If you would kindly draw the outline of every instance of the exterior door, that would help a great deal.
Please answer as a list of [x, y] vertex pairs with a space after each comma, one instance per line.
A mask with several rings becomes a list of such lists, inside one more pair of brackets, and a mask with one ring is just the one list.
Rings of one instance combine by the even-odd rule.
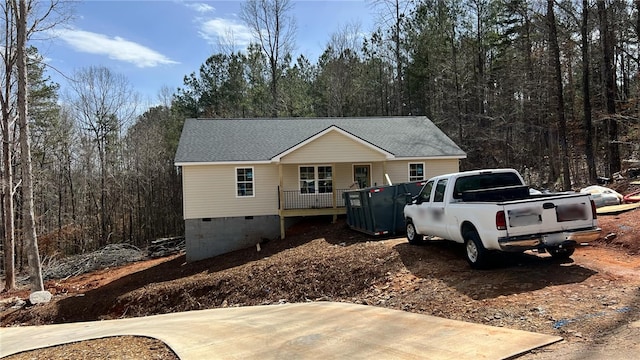
[[353, 165], [354, 183], [355, 181], [358, 185], [360, 189], [372, 186], [371, 185], [371, 165]]

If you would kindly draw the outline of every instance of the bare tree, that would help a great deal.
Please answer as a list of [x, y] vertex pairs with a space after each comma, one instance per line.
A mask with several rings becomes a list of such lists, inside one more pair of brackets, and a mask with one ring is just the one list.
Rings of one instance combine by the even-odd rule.
[[233, 55], [239, 47], [236, 38], [235, 34], [232, 29], [227, 29], [223, 35], [219, 35], [216, 39], [216, 43], [213, 49], [212, 53], [218, 53], [223, 54], [229, 56]]
[[488, 58], [487, 54], [486, 35], [488, 25], [486, 24], [487, 18], [489, 15], [489, 3], [485, 0], [472, 0], [470, 2], [475, 12], [475, 18], [476, 22], [475, 26], [476, 36], [476, 44], [477, 50], [476, 55], [477, 59], [476, 66], [476, 98], [478, 110], [478, 114], [483, 117], [486, 113], [487, 90], [486, 87], [486, 70]]
[[316, 77], [315, 90], [322, 99], [319, 103], [318, 110], [322, 111], [321, 115], [333, 117], [353, 116], [357, 114], [355, 107], [355, 99], [361, 91], [361, 87], [367, 86], [363, 82], [359, 83], [356, 81], [360, 67], [360, 49], [362, 45], [359, 24], [346, 24], [331, 35], [325, 49], [318, 62], [318, 71]]
[[589, 73], [590, 69], [589, 50], [588, 28], [589, 8], [588, 0], [582, 0], [582, 9], [581, 36], [581, 42], [582, 46], [581, 50], [582, 58], [582, 82], [584, 121], [585, 143], [585, 153], [590, 183], [596, 183], [597, 177], [593, 144], [592, 116]]
[[602, 47], [602, 55], [603, 62], [602, 71], [603, 81], [605, 89], [605, 97], [607, 116], [606, 120], [608, 136], [607, 155], [608, 166], [607, 166], [609, 177], [620, 170], [620, 155], [618, 145], [618, 124], [615, 117], [616, 111], [615, 101], [616, 91], [614, 63], [614, 46], [613, 33], [610, 27], [608, 16], [608, 9], [605, 0], [598, 0], [597, 4], [599, 19], [600, 39]]
[[[15, 286], [15, 255], [14, 192], [14, 176], [12, 172], [12, 155], [14, 151], [13, 139], [14, 125], [19, 116], [24, 115], [20, 122], [27, 121], [27, 111], [26, 106], [19, 114], [16, 109], [22, 102], [27, 103], [26, 57], [26, 43], [35, 33], [50, 29], [67, 20], [71, 13], [66, 5], [71, 2], [60, 0], [50, 0], [46, 1], [24, 0], [18, 1], [12, 0], [1, 3], [3, 27], [2, 60], [4, 67], [4, 72], [0, 75], [2, 79], [2, 89], [0, 96], [2, 139], [2, 187], [5, 264], [5, 286], [9, 289]], [[24, 98], [18, 99], [19, 89], [16, 89], [16, 82], [19, 88], [24, 87], [22, 94]], [[26, 231], [33, 240], [37, 241], [34, 227], [32, 235], [30, 230]], [[24, 77], [24, 82], [16, 81], [16, 77]], [[20, 126], [21, 130], [29, 131], [26, 127]], [[22, 156], [28, 156], [23, 150]], [[23, 170], [23, 176], [28, 176]], [[28, 134], [24, 134], [28, 140]]]
[[113, 193], [117, 179], [113, 174], [113, 170], [120, 160], [119, 146], [123, 130], [134, 118], [139, 100], [128, 81], [123, 75], [115, 74], [105, 67], [90, 67], [78, 71], [75, 75], [74, 80], [70, 85], [70, 91], [67, 96], [77, 122], [81, 127], [87, 140], [97, 152], [98, 160], [98, 180], [100, 184], [100, 194], [92, 194], [98, 213], [98, 221], [100, 245], [106, 244], [113, 231], [113, 213], [109, 211], [111, 206], [115, 206], [110, 200], [109, 195]]
[[374, 0], [373, 5], [379, 12], [381, 26], [389, 33], [391, 44], [392, 60], [395, 66], [394, 72], [395, 90], [394, 97], [396, 110], [395, 113], [402, 116], [405, 112], [404, 99], [404, 76], [406, 60], [406, 56], [404, 52], [405, 44], [404, 34], [406, 33], [405, 24], [407, 20], [408, 14], [411, 10], [413, 3], [411, 0]]
[[13, 107], [13, 94], [12, 83], [15, 60], [15, 24], [12, 13], [12, 8], [6, 4], [2, 5], [5, 35], [2, 55], [4, 70], [2, 74], [2, 96], [0, 96], [0, 107], [3, 115], [0, 124], [2, 132], [2, 160], [3, 166], [1, 174], [2, 184], [1, 192], [2, 196], [2, 215], [3, 223], [5, 282], [5, 289], [10, 290], [15, 288], [15, 246], [13, 173], [12, 158], [14, 150], [12, 146], [13, 142], [12, 132], [15, 122], [15, 111]]
[[173, 90], [168, 85], [164, 85], [158, 90], [157, 97], [156, 101], [157, 100], [161, 106], [163, 106], [170, 109], [173, 96]]
[[18, 83], [17, 96], [18, 118], [20, 130], [19, 134], [20, 142], [22, 175], [23, 215], [24, 232], [32, 291], [43, 291], [44, 289], [36, 232], [33, 195], [33, 184], [30, 139], [27, 102], [27, 60], [26, 49], [28, 8], [25, 0], [20, 0], [18, 4], [16, 0], [12, 0], [16, 25], [17, 42], [16, 61]]
[[242, 4], [240, 16], [249, 28], [262, 50], [268, 57], [271, 81], [270, 85], [272, 100], [272, 116], [277, 118], [278, 114], [279, 99], [278, 92], [278, 82], [282, 73], [282, 65], [285, 56], [291, 52], [294, 46], [296, 27], [295, 19], [289, 14], [293, 7], [293, 3], [289, 0], [249, 0]]
[[547, 0], [547, 18], [549, 29], [549, 40], [551, 53], [549, 57], [554, 76], [552, 88], [555, 88], [551, 93], [555, 93], [556, 107], [556, 111], [559, 133], [559, 137], [561, 148], [561, 158], [563, 177], [563, 186], [564, 190], [570, 190], [571, 186], [569, 167], [569, 158], [566, 132], [566, 121], [564, 107], [564, 102], [562, 76], [560, 58], [560, 52], [557, 35], [557, 28], [554, 7], [554, 0]]
[[332, 33], [326, 47], [333, 49], [337, 55], [349, 51], [359, 55], [363, 40], [362, 35], [361, 24], [357, 22], [350, 23], [344, 24], [338, 28], [338, 30]]

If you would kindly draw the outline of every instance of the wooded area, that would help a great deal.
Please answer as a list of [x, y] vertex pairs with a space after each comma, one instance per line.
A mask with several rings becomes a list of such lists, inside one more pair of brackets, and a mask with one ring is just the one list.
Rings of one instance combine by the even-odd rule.
[[[242, 18], [253, 31], [256, 41], [245, 50], [224, 46], [184, 79], [178, 90], [159, 89], [159, 105], [143, 110], [126, 78], [105, 67], [92, 67], [76, 71], [63, 94], [47, 75], [48, 70], [36, 48], [28, 48], [28, 98], [35, 219], [40, 254], [44, 257], [81, 253], [121, 241], [142, 247], [155, 238], [182, 234], [181, 185], [173, 160], [184, 118], [196, 117], [229, 118], [281, 117], [348, 117], [426, 115], [468, 153], [462, 169], [509, 167], [517, 168], [534, 187], [556, 190], [574, 189], [596, 182], [596, 176], [611, 177], [624, 168], [626, 159], [638, 158], [640, 71], [640, 1], [426, 0], [419, 1], [375, 0], [369, 5], [378, 18], [376, 30], [366, 34], [354, 23], [333, 32], [321, 56], [316, 60], [295, 55], [295, 20], [291, 15], [291, 0], [249, 0], [243, 4]], [[11, 5], [3, 5], [2, 79], [2, 233], [5, 255], [14, 237], [18, 269], [26, 265], [25, 232], [26, 176], [19, 138], [20, 133], [17, 97], [16, 24]], [[29, 26], [34, 30], [43, 14], [34, 12]], [[44, 1], [54, 9], [58, 1]]]

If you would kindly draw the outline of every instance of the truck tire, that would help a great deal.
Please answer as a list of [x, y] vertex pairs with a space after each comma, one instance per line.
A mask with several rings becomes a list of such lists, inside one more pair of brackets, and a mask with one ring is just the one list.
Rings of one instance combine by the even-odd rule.
[[486, 269], [490, 262], [490, 253], [484, 246], [478, 234], [474, 230], [469, 232], [465, 233], [464, 237], [465, 241], [465, 252], [467, 261], [472, 268], [477, 269]]
[[566, 259], [570, 258], [573, 254], [575, 250], [574, 248], [557, 248], [553, 247], [555, 248], [548, 248], [547, 250], [548, 252], [553, 258], [558, 259]]
[[407, 219], [406, 224], [406, 234], [409, 244], [414, 245], [418, 245], [422, 244], [424, 239], [423, 235], [418, 234], [418, 233], [414, 225], [411, 220]]

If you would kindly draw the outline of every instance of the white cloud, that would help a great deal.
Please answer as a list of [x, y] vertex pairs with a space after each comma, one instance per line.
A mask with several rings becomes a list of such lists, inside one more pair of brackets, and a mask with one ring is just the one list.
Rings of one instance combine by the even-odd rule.
[[56, 35], [77, 51], [101, 55], [106, 55], [111, 59], [127, 62], [131, 63], [141, 68], [150, 67], [155, 67], [164, 64], [177, 64], [177, 62], [170, 59], [154, 50], [134, 42], [118, 37], [111, 38], [105, 35], [76, 29], [56, 30]]
[[207, 4], [203, 3], [184, 3], [187, 7], [200, 13], [206, 13], [215, 11], [215, 8]]
[[252, 40], [252, 35], [248, 27], [242, 24], [232, 20], [220, 18], [213, 18], [215, 19], [202, 20], [200, 26], [200, 35], [205, 39], [211, 43], [214, 43], [221, 40], [225, 43], [240, 47], [246, 47]]

